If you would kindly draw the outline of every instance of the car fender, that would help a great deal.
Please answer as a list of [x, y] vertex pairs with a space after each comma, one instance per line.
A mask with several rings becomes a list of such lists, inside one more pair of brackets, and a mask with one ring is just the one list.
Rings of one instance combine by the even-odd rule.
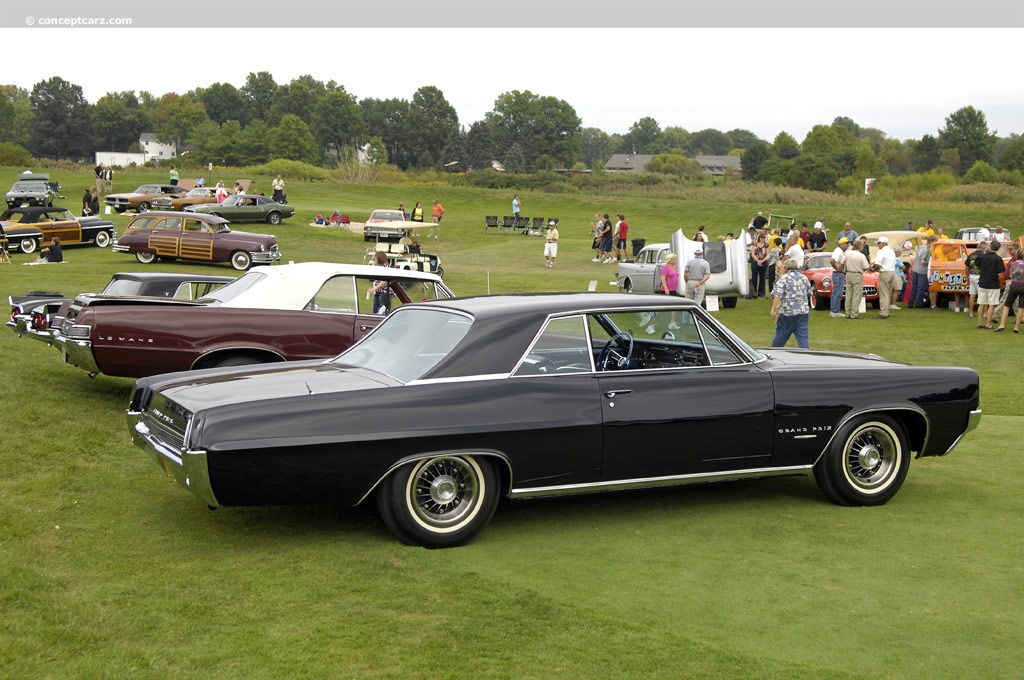
[[398, 469], [409, 463], [439, 456], [456, 456], [467, 455], [486, 458], [500, 462], [504, 465], [498, 465], [498, 469], [500, 480], [501, 495], [507, 497], [512, 487], [513, 473], [512, 465], [506, 454], [496, 449], [449, 449], [418, 452], [401, 457], [391, 464], [388, 468], [355, 504], [357, 506], [364, 502], [391, 475]]

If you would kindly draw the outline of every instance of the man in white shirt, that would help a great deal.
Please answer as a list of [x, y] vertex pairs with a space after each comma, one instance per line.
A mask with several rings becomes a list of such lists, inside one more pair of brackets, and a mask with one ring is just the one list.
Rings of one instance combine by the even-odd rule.
[[878, 249], [872, 266], [874, 270], [879, 272], [879, 279], [878, 288], [880, 312], [877, 316], [880, 320], [889, 318], [892, 294], [895, 283], [896, 256], [894, 251], [888, 244], [888, 238], [883, 236], [878, 238], [877, 243]]
[[[787, 249], [783, 261], [791, 259], [797, 262], [799, 271], [803, 271], [805, 256], [805, 252], [799, 243], [799, 237], [796, 233], [791, 232], [787, 240]], [[780, 271], [780, 275], [786, 272]]]

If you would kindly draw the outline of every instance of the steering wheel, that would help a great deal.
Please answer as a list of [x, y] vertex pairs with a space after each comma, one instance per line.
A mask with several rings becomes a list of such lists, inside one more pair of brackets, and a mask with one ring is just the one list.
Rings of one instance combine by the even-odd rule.
[[[610, 338], [599, 353], [597, 363], [598, 369], [602, 371], [613, 370], [624, 366], [629, 362], [633, 349], [633, 337], [628, 333], [624, 332], [620, 332]], [[625, 348], [625, 355], [615, 349], [616, 343]]]

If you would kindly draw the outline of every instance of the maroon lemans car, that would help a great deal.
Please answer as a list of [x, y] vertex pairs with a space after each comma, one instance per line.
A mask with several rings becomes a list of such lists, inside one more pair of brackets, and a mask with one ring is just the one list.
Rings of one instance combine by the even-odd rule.
[[[255, 268], [202, 299], [136, 298], [83, 305], [81, 300], [73, 303], [61, 327], [53, 331], [54, 340], [66, 361], [87, 371], [92, 376], [101, 373], [113, 376], [140, 377], [182, 370], [331, 357], [341, 352], [383, 320], [384, 312], [409, 302], [455, 297], [436, 274], [383, 267], [329, 263], [304, 263]], [[388, 293], [370, 292], [377, 281], [389, 281]]]
[[271, 264], [281, 261], [276, 236], [235, 231], [230, 228], [228, 220], [218, 216], [191, 212], [151, 211], [135, 217], [112, 247], [113, 252], [133, 253], [142, 264], [152, 263], [158, 258], [171, 260], [178, 259], [212, 262], [229, 262], [236, 270], [245, 270], [254, 264]]

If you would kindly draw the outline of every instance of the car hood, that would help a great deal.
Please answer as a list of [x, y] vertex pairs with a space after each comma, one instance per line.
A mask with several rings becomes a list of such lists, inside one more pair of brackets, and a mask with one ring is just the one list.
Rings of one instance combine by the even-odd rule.
[[386, 387], [401, 384], [386, 375], [362, 368], [347, 368], [325, 363], [321, 360], [313, 360], [261, 366], [250, 369], [216, 369], [159, 376], [150, 381], [151, 388], [193, 413], [213, 407], [251, 404], [256, 401], [328, 394]]
[[801, 369], [814, 368], [855, 368], [877, 367], [885, 365], [906, 365], [901, 362], [889, 360], [874, 354], [865, 354], [842, 352], [810, 351], [806, 350], [775, 348], [758, 348], [757, 351], [769, 357], [769, 367], [774, 369], [797, 368]]

